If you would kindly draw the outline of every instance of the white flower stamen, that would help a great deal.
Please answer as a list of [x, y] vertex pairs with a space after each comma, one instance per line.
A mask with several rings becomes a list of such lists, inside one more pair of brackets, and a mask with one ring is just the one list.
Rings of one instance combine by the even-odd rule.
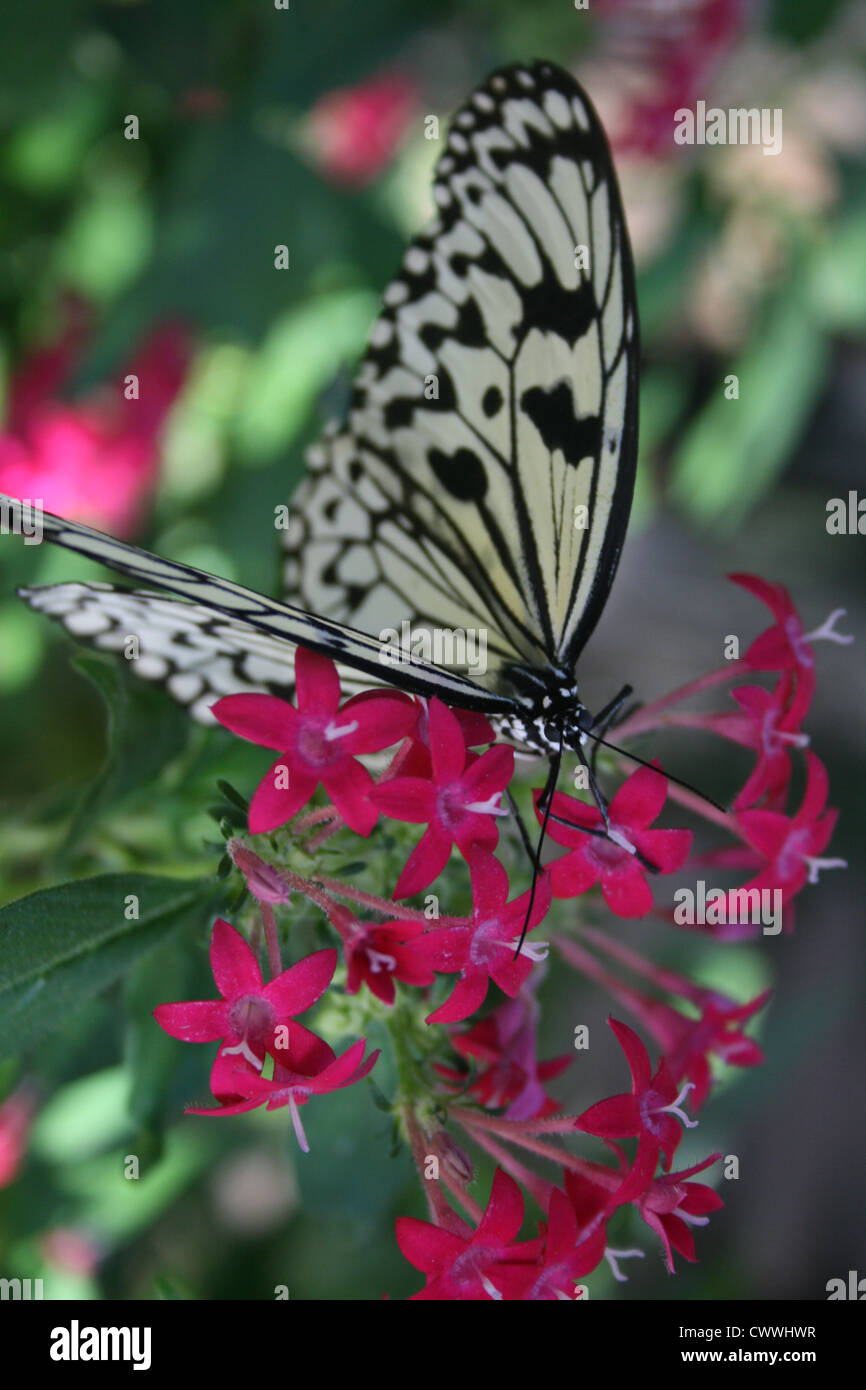
[[506, 816], [510, 814], [509, 809], [501, 807], [501, 793], [495, 793], [489, 797], [486, 801], [482, 802], [467, 803], [465, 807], [465, 811], [477, 814], [486, 814], [502, 816]]
[[259, 1072], [263, 1071], [264, 1059], [259, 1059], [249, 1046], [245, 1039], [234, 1046], [223, 1048], [223, 1055], [241, 1055]]
[[325, 739], [330, 742], [350, 734], [356, 731], [358, 727], [358, 721], [354, 720], [342, 725], [336, 725], [333, 721], [325, 728], [324, 733]]
[[835, 624], [839, 618], [845, 616], [847, 609], [835, 609], [822, 624], [812, 632], [804, 635], [803, 640], [811, 642], [826, 640], [834, 642], [840, 645], [848, 645], [854, 641], [854, 634], [841, 634], [835, 630]]
[[680, 1107], [680, 1103], [690, 1090], [694, 1089], [695, 1083], [688, 1082], [684, 1085], [679, 1094], [669, 1105], [661, 1108], [660, 1113], [670, 1113], [675, 1115], [680, 1120], [684, 1127], [690, 1129], [698, 1126], [699, 1120], [691, 1120]]
[[623, 1250], [615, 1250], [608, 1248], [605, 1251], [605, 1256], [610, 1266], [614, 1279], [618, 1282], [628, 1282], [628, 1277], [618, 1267], [617, 1261], [628, 1258], [645, 1258], [645, 1252], [638, 1248]]
[[819, 883], [819, 875], [821, 871], [840, 868], [847, 868], [848, 864], [846, 860], [839, 858], [823, 858], [806, 856], [805, 861], [808, 866], [808, 883], [812, 885]]

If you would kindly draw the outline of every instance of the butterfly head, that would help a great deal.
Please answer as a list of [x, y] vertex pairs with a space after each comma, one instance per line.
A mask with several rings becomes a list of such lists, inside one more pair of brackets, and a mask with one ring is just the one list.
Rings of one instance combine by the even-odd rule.
[[583, 744], [586, 739], [586, 729], [593, 723], [590, 713], [580, 701], [578, 687], [573, 675], [558, 668], [513, 667], [509, 672], [509, 678], [520, 700], [521, 712], [504, 716], [495, 721], [502, 736], [534, 752], [550, 755]]

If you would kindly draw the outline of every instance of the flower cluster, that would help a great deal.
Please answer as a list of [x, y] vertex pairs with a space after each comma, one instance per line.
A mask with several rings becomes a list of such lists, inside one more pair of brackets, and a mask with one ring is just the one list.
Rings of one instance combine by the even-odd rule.
[[[761, 932], [760, 921], [742, 919], [742, 891], [769, 888], [780, 895], [789, 928], [792, 900], [823, 869], [842, 863], [824, 856], [836, 819], [827, 805], [827, 777], [802, 728], [815, 690], [814, 642], [837, 640], [836, 615], [808, 634], [784, 588], [738, 574], [734, 581], [769, 607], [773, 624], [725, 666], [624, 717], [602, 776], [624, 773], [622, 743], [660, 727], [697, 730], [752, 751], [752, 765], [728, 813], [669, 779], [655, 763], [624, 774], [605, 816], [585, 799], [557, 792], [549, 809], [546, 857], [535, 868], [516, 859], [511, 810], [519, 793], [512, 748], [496, 744], [489, 723], [479, 716], [384, 689], [342, 700], [337, 670], [325, 656], [297, 651], [295, 704], [262, 693], [223, 697], [213, 709], [224, 728], [278, 755], [248, 804], [247, 828], [261, 843], [233, 835], [227, 849], [257, 907], [249, 941], [223, 919], [214, 926], [210, 957], [219, 999], [160, 1005], [155, 1014], [163, 1029], [182, 1041], [219, 1044], [210, 1075], [214, 1105], [190, 1107], [193, 1114], [228, 1117], [259, 1107], [288, 1107], [300, 1145], [308, 1149], [299, 1111], [309, 1100], [366, 1078], [379, 1057], [360, 1036], [340, 1053], [298, 1018], [329, 994], [347, 1001], [339, 1016], [384, 1021], [394, 1051], [400, 1090], [389, 1099], [421, 1176], [430, 1220], [400, 1217], [396, 1235], [402, 1253], [427, 1279], [417, 1298], [546, 1300], [579, 1297], [583, 1280], [606, 1259], [617, 1280], [623, 1258], [644, 1253], [612, 1246], [607, 1228], [632, 1206], [661, 1243], [667, 1268], [697, 1258], [692, 1231], [724, 1204], [713, 1188], [693, 1178], [717, 1162], [718, 1153], [673, 1171], [683, 1132], [694, 1129], [719, 1067], [754, 1067], [763, 1053], [746, 1028], [769, 1001], [769, 989], [743, 1002], [658, 965], [600, 925], [606, 907], [615, 919], [676, 920], [659, 886], [709, 865], [745, 881], [718, 893], [730, 910], [720, 923], [696, 922], [688, 928], [724, 941]], [[569, 1115], [547, 1088], [569, 1065], [568, 1055], [539, 1061], [537, 992], [547, 957], [599, 987], [644, 1030], [661, 1052], [654, 1065], [640, 1036], [618, 1016], [608, 1022], [629, 1067], [630, 1089]], [[343, 834], [378, 843], [387, 874], [392, 896], [383, 896], [322, 868]], [[306, 900], [320, 915], [327, 945], [284, 969], [277, 916]], [[659, 825], [670, 800], [729, 840], [696, 855], [690, 828]], [[453, 1132], [496, 1169], [488, 1205], [482, 1211], [471, 1193], [473, 1159]], [[725, 684], [732, 685], [730, 706], [700, 713], [682, 711], [683, 703]], [[580, 1135], [606, 1145], [609, 1161], [574, 1156], [560, 1141]], [[438, 893], [446, 872], [462, 914], [441, 914]], [[537, 1234], [523, 1235], [525, 1191], [542, 1213]], [[793, 759], [803, 760], [804, 789], [794, 810], [789, 804]], [[560, 1166], [559, 1183], [534, 1170], [540, 1158]], [[257, 955], [264, 946], [271, 976], [265, 983]], [[557, 912], [562, 899], [587, 910]], [[530, 803], [543, 822], [538, 791]], [[423, 908], [406, 902], [425, 893]]]

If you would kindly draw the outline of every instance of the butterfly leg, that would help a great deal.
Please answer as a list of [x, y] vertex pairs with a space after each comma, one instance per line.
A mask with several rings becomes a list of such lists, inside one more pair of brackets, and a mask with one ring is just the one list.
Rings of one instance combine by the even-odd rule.
[[538, 805], [543, 806], [543, 818], [537, 846], [533, 854], [530, 848], [533, 873], [529, 901], [519, 941], [516, 948], [514, 959], [519, 957], [528, 930], [535, 899], [538, 880], [542, 871], [541, 864], [541, 855], [552, 807], [553, 793], [557, 783], [562, 759], [562, 744], [560, 739], [560, 745], [551, 758], [546, 783]]
[[597, 782], [591, 761], [587, 758], [579, 741], [575, 741], [574, 751], [586, 771], [589, 787], [603, 820], [604, 826], [604, 835], [610, 836], [610, 825], [608, 807], [608, 803]]
[[506, 788], [505, 794], [508, 802], [524, 848], [530, 863], [534, 868], [536, 860], [536, 852], [531, 843], [528, 832], [514, 797], [510, 788]]
[[[601, 739], [605, 736], [617, 715], [633, 692], [633, 687], [627, 683], [594, 717], [589, 727], [591, 732]], [[595, 773], [599, 745], [596, 741], [590, 760], [591, 770]]]

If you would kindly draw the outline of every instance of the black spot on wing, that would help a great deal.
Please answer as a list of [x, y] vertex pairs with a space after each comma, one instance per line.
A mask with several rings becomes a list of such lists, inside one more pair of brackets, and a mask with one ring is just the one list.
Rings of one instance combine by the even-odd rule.
[[533, 387], [524, 392], [520, 403], [521, 409], [532, 421], [549, 451], [561, 450], [566, 461], [576, 466], [586, 456], [599, 457], [601, 423], [597, 415], [577, 419], [574, 414], [572, 390], [565, 382], [549, 389]]
[[449, 456], [441, 450], [434, 448], [429, 451], [428, 458], [430, 466], [440, 484], [451, 496], [461, 501], [482, 501], [487, 490], [488, 481], [483, 465], [476, 455], [468, 448], [460, 448], [454, 454]]
[[504, 398], [500, 389], [495, 386], [490, 386], [484, 393], [482, 400], [482, 408], [485, 414], [488, 418], [492, 418], [499, 413], [502, 407]]

